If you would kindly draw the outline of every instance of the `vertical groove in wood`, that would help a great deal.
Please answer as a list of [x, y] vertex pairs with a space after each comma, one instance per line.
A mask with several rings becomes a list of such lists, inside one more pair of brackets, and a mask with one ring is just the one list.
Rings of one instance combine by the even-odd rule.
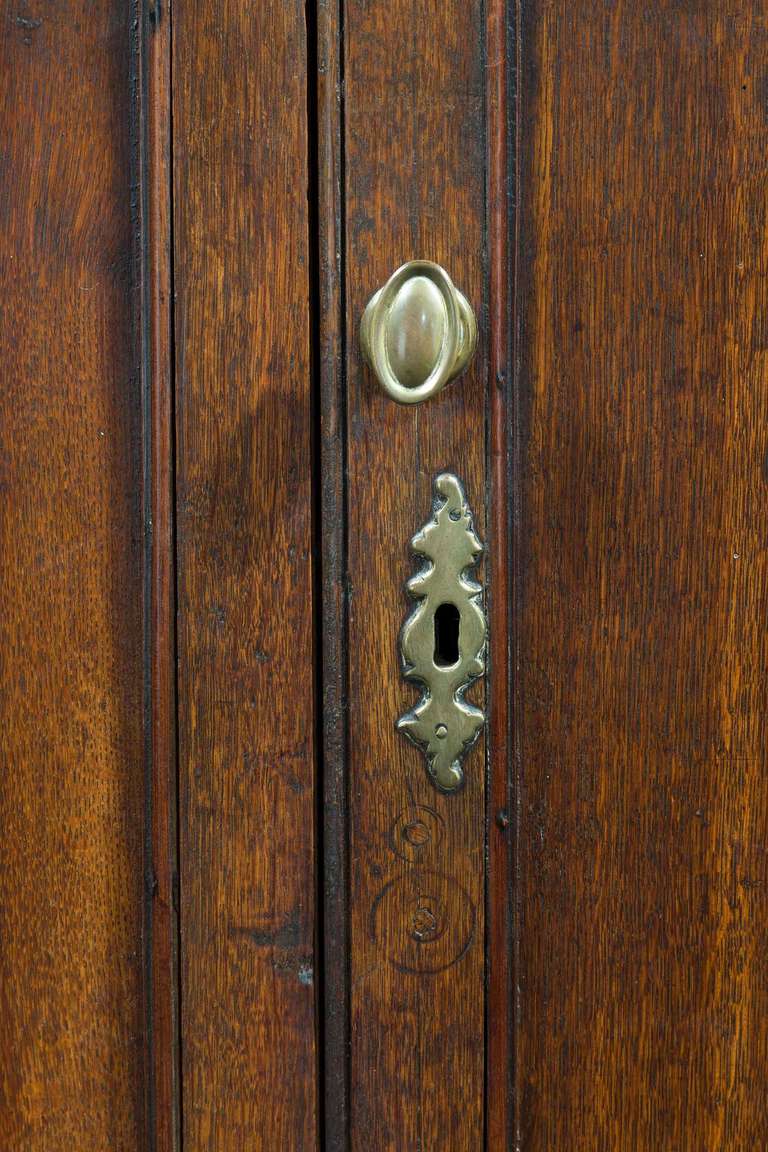
[[344, 277], [343, 102], [342, 0], [317, 0], [317, 148], [319, 324], [320, 474], [320, 525], [322, 580], [322, 672], [323, 855], [324, 943], [323, 1000], [324, 1024], [323, 1076], [325, 1152], [344, 1152], [349, 1143], [349, 993], [347, 731], [347, 639], [345, 454], [346, 438]]
[[183, 1152], [241, 1152], [242, 1148], [307, 1152], [317, 1145], [316, 949], [314, 703], [310, 315], [310, 277], [305, 6], [297, 0], [227, 0], [214, 6], [176, 0], [173, 23], [174, 270], [176, 339], [179, 795]]
[[511, 539], [510, 478], [512, 363], [511, 359], [512, 307], [509, 226], [511, 208], [508, 141], [513, 105], [509, 98], [508, 0], [486, 0], [487, 227], [489, 270], [488, 308], [489, 482], [488, 536], [489, 674], [489, 762], [487, 900], [486, 1109], [486, 1142], [489, 1152], [505, 1152], [511, 1145], [513, 1009], [511, 966], [512, 960], [512, 819], [510, 722], [511, 718], [511, 691], [510, 672], [513, 616], [511, 610], [511, 556], [515, 542]]
[[512, 922], [510, 973], [512, 981], [511, 1102], [512, 1147], [517, 1152], [522, 1148], [521, 1123], [523, 1104], [518, 1091], [522, 1001], [520, 985], [520, 923], [522, 800], [522, 738], [521, 611], [520, 594], [524, 561], [524, 542], [521, 510], [522, 458], [521, 383], [521, 307], [520, 295], [521, 271], [522, 176], [521, 157], [523, 131], [522, 78], [521, 60], [524, 49], [522, 0], [510, 0], [513, 21], [509, 65], [514, 78], [510, 136], [511, 154], [509, 167], [513, 217], [511, 248], [511, 346], [510, 447], [511, 480], [509, 489], [510, 539], [512, 550], [510, 561], [510, 695], [511, 811], [510, 914]]
[[0, 602], [0, 1036], [0, 1139], [4, 1148], [58, 1152], [143, 1152], [145, 1145], [142, 917], [143, 903], [144, 757], [142, 711], [142, 437], [140, 371], [134, 325], [134, 170], [137, 57], [132, 5], [106, 0], [87, 5], [64, 1], [53, 5], [2, 5], [0, 135], [0, 276], [4, 290], [0, 326]]
[[148, 884], [147, 957], [149, 972], [147, 1023], [149, 1064], [148, 1114], [152, 1152], [174, 1152], [179, 1147], [180, 1119], [178, 1048], [178, 939], [175, 891], [177, 871], [177, 771], [175, 705], [175, 548], [173, 518], [173, 434], [171, 184], [171, 2], [145, 0], [140, 11], [141, 103], [141, 302], [145, 409], [145, 496], [148, 522], [146, 606], [147, 680], [149, 733], [147, 799], [148, 825]]

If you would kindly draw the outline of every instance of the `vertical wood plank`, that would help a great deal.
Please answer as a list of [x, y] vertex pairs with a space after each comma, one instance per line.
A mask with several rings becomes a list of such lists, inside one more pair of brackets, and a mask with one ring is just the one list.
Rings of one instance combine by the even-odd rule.
[[766, 722], [768, 547], [766, 492], [768, 365], [768, 103], [768, 22], [763, 4], [613, 3], [563, 2], [524, 4], [522, 57], [521, 406], [522, 411], [520, 648], [521, 839], [518, 1079], [519, 1145], [529, 1152], [560, 1149], [752, 1150], [768, 1143], [768, 913], [768, 726]]
[[347, 665], [348, 641], [346, 461], [346, 406], [344, 229], [343, 72], [342, 14], [338, 0], [318, 0], [316, 33], [317, 179], [318, 376], [320, 428], [320, 518], [322, 605], [323, 860], [323, 1026], [322, 1079], [325, 1152], [346, 1152], [349, 1145], [349, 1043], [350, 1021], [349, 985], [348, 724], [348, 686]]
[[513, 1081], [512, 1074], [514, 1023], [512, 904], [513, 900], [514, 800], [512, 792], [512, 743], [510, 725], [512, 714], [512, 654], [514, 649], [512, 504], [511, 465], [515, 429], [512, 387], [513, 309], [510, 219], [512, 214], [510, 136], [516, 128], [512, 62], [516, 27], [511, 28], [507, 0], [487, 0], [485, 7], [487, 154], [487, 210], [489, 299], [488, 303], [489, 457], [488, 563], [489, 677], [487, 912], [486, 1099], [486, 1147], [489, 1152], [507, 1152], [512, 1143]]
[[129, 5], [103, 0], [86, 6], [65, 0], [55, 5], [2, 5], [0, 121], [0, 275], [4, 289], [0, 326], [0, 484], [3, 494], [0, 527], [0, 732], [0, 1140], [5, 1148], [132, 1152], [145, 1148], [142, 975], [143, 833], [142, 602], [142, 456], [140, 379], [133, 328], [132, 150], [136, 57]]
[[311, 464], [306, 46], [303, 3], [272, 0], [255, 6], [239, 0], [203, 7], [185, 1], [174, 4], [173, 66], [176, 335], [178, 588], [183, 1129], [185, 1150], [312, 1149], [317, 1137], [315, 1011], [314, 730]]
[[[482, 316], [485, 295], [484, 214], [483, 22], [480, 3], [454, 0], [432, 7], [396, 0], [384, 6], [353, 0], [344, 6], [345, 44], [346, 269], [349, 641], [350, 978], [351, 996], [350, 1091], [352, 1149], [481, 1148], [484, 1131], [484, 949], [485, 769], [482, 743], [468, 757], [465, 790], [458, 796], [441, 796], [429, 784], [422, 755], [395, 730], [396, 718], [414, 701], [415, 691], [400, 679], [397, 635], [409, 605], [403, 586], [415, 569], [409, 541], [431, 513], [433, 476], [449, 467], [463, 478], [481, 537], [485, 532], [485, 345], [482, 339], [472, 370], [437, 399], [415, 409], [399, 408], [382, 394], [360, 360], [357, 329], [367, 298], [407, 259], [419, 257], [440, 261]], [[436, 949], [423, 946], [419, 916], [428, 916], [440, 943]]]
[[180, 1143], [179, 984], [177, 882], [177, 811], [175, 585], [172, 281], [171, 221], [171, 3], [149, 0], [141, 9], [141, 67], [140, 118], [141, 144], [140, 199], [142, 243], [140, 290], [142, 365], [145, 376], [145, 505], [148, 528], [147, 647], [148, 653], [145, 701], [151, 724], [148, 754], [149, 856], [151, 896], [146, 922], [148, 975], [147, 1005], [149, 1064], [148, 1102], [152, 1152], [176, 1152]]

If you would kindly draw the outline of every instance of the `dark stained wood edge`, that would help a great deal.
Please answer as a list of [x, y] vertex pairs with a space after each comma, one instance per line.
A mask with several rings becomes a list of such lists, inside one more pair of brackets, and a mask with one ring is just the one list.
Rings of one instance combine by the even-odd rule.
[[508, 0], [486, 0], [487, 215], [489, 298], [488, 310], [489, 434], [488, 583], [489, 641], [488, 840], [487, 889], [486, 1112], [486, 1141], [489, 1152], [503, 1152], [512, 1146], [512, 1090], [513, 1004], [512, 981], [512, 848], [513, 834], [511, 780], [511, 664], [512, 628], [511, 573], [513, 542], [510, 512], [512, 421], [512, 290], [509, 235], [513, 201], [510, 194], [509, 139], [513, 103], [510, 99], [511, 42]]
[[510, 303], [511, 313], [512, 369], [510, 395], [510, 482], [508, 490], [510, 498], [511, 585], [509, 603], [511, 608], [510, 631], [510, 667], [512, 680], [509, 704], [511, 731], [511, 854], [509, 902], [511, 921], [510, 962], [510, 979], [512, 995], [511, 1019], [510, 1102], [513, 1139], [511, 1146], [518, 1150], [521, 1146], [521, 1103], [517, 1096], [517, 1037], [520, 1031], [521, 1001], [518, 987], [519, 947], [520, 856], [522, 748], [518, 718], [520, 711], [519, 578], [522, 562], [522, 546], [520, 482], [521, 450], [520, 379], [520, 324], [518, 303], [522, 173], [520, 160], [521, 114], [522, 0], [511, 0], [511, 42], [509, 46], [509, 59], [514, 85], [510, 107], [510, 184], [513, 215], [513, 234], [510, 264], [512, 290]]
[[317, 283], [316, 386], [319, 390], [320, 438], [320, 489], [319, 512], [321, 616], [320, 739], [322, 786], [318, 793], [324, 808], [320, 822], [322, 883], [323, 970], [321, 1016], [323, 1021], [322, 1070], [323, 1146], [326, 1152], [342, 1152], [349, 1147], [349, 969], [347, 764], [347, 646], [345, 456], [346, 435], [345, 366], [343, 123], [343, 16], [341, 0], [318, 0], [316, 15], [316, 79]]
[[154, 1108], [152, 963], [151, 958], [152, 923], [151, 894], [151, 818], [152, 741], [151, 692], [151, 591], [152, 569], [151, 524], [151, 460], [150, 409], [151, 378], [148, 331], [149, 299], [148, 260], [146, 110], [147, 69], [145, 57], [144, 0], [131, 0], [129, 7], [130, 49], [130, 112], [132, 264], [132, 319], [133, 357], [140, 383], [140, 422], [141, 482], [138, 497], [141, 507], [142, 551], [142, 683], [143, 757], [142, 902], [142, 938], [135, 945], [142, 957], [142, 1034], [143, 1072], [142, 1097], [143, 1111], [141, 1131], [144, 1146], [154, 1152], [152, 1112]]
[[140, 300], [145, 437], [145, 702], [147, 721], [147, 782], [146, 902], [145, 923], [148, 1147], [154, 1152], [175, 1152], [180, 1146], [180, 1116], [178, 1050], [178, 914], [174, 895], [177, 866], [177, 791], [175, 653], [175, 581], [173, 505], [173, 381], [171, 187], [171, 0], [143, 0], [137, 17], [140, 42], [140, 221], [141, 243]]

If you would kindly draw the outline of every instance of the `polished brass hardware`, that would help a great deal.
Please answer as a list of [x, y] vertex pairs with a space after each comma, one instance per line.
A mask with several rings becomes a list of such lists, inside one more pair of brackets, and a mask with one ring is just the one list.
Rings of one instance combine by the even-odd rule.
[[435, 396], [467, 367], [476, 347], [477, 325], [471, 305], [439, 265], [426, 260], [415, 260], [402, 265], [370, 300], [362, 317], [360, 337], [363, 354], [385, 393], [400, 404], [415, 404]]
[[485, 672], [486, 621], [482, 605], [482, 586], [466, 574], [477, 562], [484, 549], [473, 528], [472, 517], [460, 480], [449, 472], [436, 477], [433, 517], [410, 542], [414, 552], [430, 562], [406, 583], [409, 594], [419, 602], [404, 623], [399, 640], [404, 677], [423, 686], [424, 693], [418, 704], [399, 719], [397, 725], [425, 754], [429, 774], [436, 787], [443, 792], [455, 792], [463, 783], [462, 761], [480, 733], [485, 720], [483, 711], [463, 698], [470, 684]]

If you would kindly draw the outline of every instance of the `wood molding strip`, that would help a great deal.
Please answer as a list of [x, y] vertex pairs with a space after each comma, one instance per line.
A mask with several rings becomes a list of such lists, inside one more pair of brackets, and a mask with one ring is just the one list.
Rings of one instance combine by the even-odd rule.
[[147, 807], [146, 953], [147, 973], [147, 1105], [149, 1146], [153, 1152], [177, 1152], [180, 1139], [178, 913], [175, 896], [177, 872], [177, 792], [175, 612], [175, 532], [174, 528], [172, 244], [171, 227], [171, 3], [146, 0], [140, 10], [140, 188], [141, 244], [140, 292], [143, 386], [145, 421], [145, 552], [147, 571], [145, 582], [146, 705], [148, 722], [146, 803]]
[[514, 836], [513, 799], [511, 792], [511, 708], [512, 582], [511, 455], [512, 433], [512, 283], [511, 279], [509, 129], [513, 106], [510, 99], [508, 0], [486, 0], [487, 215], [489, 274], [488, 312], [489, 448], [489, 659], [488, 820], [486, 1066], [486, 1141], [489, 1152], [505, 1152], [511, 1145], [513, 1013], [511, 971], [512, 925], [512, 853]]
[[316, 9], [316, 40], [315, 45], [317, 130], [317, 317], [320, 460], [319, 534], [321, 547], [321, 693], [322, 829], [323, 1019], [322, 1084], [324, 1152], [343, 1152], [349, 1147], [349, 949], [347, 721], [348, 677], [346, 563], [346, 406], [344, 270], [343, 0], [320, 0]]

